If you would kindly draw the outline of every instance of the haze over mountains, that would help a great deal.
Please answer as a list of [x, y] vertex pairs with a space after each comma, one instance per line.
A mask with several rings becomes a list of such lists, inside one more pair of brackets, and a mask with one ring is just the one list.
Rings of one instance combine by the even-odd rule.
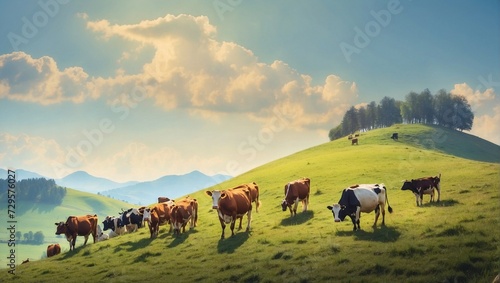
[[[231, 176], [223, 175], [219, 174], [211, 176], [206, 175], [199, 171], [195, 171], [182, 175], [167, 175], [152, 181], [141, 182], [135, 181], [131, 181], [123, 183], [115, 182], [105, 178], [93, 176], [83, 171], [78, 171], [59, 179], [54, 179], [58, 185], [86, 192], [96, 193], [133, 204], [144, 205], [157, 202], [158, 196], [165, 196], [174, 199], [182, 196], [219, 183], [231, 178]], [[48, 178], [37, 173], [21, 169], [16, 169], [16, 179], [19, 180], [33, 178]], [[7, 174], [7, 170], [0, 168], [0, 178], [6, 178]]]

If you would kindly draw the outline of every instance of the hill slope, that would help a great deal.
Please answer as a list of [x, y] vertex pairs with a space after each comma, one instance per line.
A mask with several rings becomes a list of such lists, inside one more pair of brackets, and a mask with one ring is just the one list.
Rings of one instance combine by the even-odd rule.
[[[255, 180], [260, 187], [262, 205], [258, 213], [253, 213], [252, 229], [250, 233], [240, 231], [233, 237], [219, 241], [221, 230], [217, 215], [211, 208], [211, 200], [201, 191], [191, 195], [199, 200], [199, 226], [176, 238], [162, 228], [158, 239], [150, 240], [146, 229], [105, 242], [90, 245], [53, 258], [16, 267], [17, 275], [11, 276], [6, 272], [0, 273], [0, 280], [13, 279], [22, 282], [63, 280], [69, 282], [81, 282], [81, 278], [73, 276], [85, 270], [87, 282], [106, 281], [128, 282], [150, 280], [185, 282], [455, 282], [490, 282], [500, 269], [499, 238], [500, 159], [494, 163], [476, 161], [446, 154], [446, 142], [441, 151], [429, 150], [415, 142], [409, 141], [401, 134], [411, 130], [419, 137], [433, 129], [422, 125], [401, 125], [361, 134], [359, 146], [351, 146], [345, 138], [314, 147], [264, 165], [216, 186], [219, 190]], [[356, 183], [377, 183], [384, 182], [388, 189], [388, 199], [395, 212], [386, 216], [386, 227], [371, 228], [375, 214], [363, 214], [361, 220], [362, 231], [353, 232], [351, 222], [334, 223], [331, 213], [326, 206], [338, 201], [343, 188]], [[281, 211], [280, 203], [283, 197], [284, 186], [287, 182], [305, 176], [311, 178], [311, 198], [309, 211], [290, 219], [289, 212]], [[442, 173], [442, 202], [430, 204], [427, 196], [422, 207], [416, 207], [412, 193], [400, 191], [402, 179], [434, 175]], [[396, 130], [402, 136], [398, 142], [387, 138]], [[444, 131], [451, 136], [452, 132]]]
[[[67, 189], [67, 193], [63, 200], [61, 205], [55, 206], [51, 204], [26, 202], [20, 199], [16, 200], [15, 216], [16, 224], [16, 231], [20, 231], [23, 234], [31, 231], [34, 233], [41, 230], [44, 235], [44, 245], [32, 245], [16, 243], [17, 259], [23, 259], [30, 258], [30, 260], [36, 260], [45, 255], [47, 245], [50, 243], [59, 243], [64, 251], [69, 249], [69, 244], [64, 237], [54, 235], [56, 230], [54, 223], [66, 220], [68, 216], [73, 215], [97, 214], [101, 222], [104, 217], [108, 215], [117, 215], [121, 208], [129, 208], [130, 204], [105, 197], [79, 191], [71, 189]], [[7, 229], [0, 229], [0, 240], [8, 239], [9, 235]], [[0, 206], [0, 215], [7, 215], [7, 206]], [[7, 260], [2, 254], [0, 261], [1, 266], [6, 266]], [[77, 242], [77, 246], [83, 244], [83, 237], [78, 237]], [[8, 246], [4, 242], [2, 245]]]

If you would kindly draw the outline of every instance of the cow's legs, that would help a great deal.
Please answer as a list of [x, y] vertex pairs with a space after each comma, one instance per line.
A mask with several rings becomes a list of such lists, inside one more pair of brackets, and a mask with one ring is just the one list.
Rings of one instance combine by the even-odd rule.
[[293, 214], [296, 215], [297, 207], [298, 209], [299, 198], [298, 198], [294, 201], [293, 210]]
[[377, 205], [377, 206], [375, 210], [375, 220], [373, 226], [375, 228], [379, 217], [380, 215], [380, 205]]
[[246, 227], [246, 232], [249, 232], [251, 227], [252, 214], [252, 210], [250, 209], [247, 214], [248, 220], [247, 229]]
[[[88, 241], [89, 235], [85, 235], [87, 236], [84, 236], [85, 240], [83, 245], [86, 245], [87, 241]], [[76, 238], [76, 237], [75, 236], [75, 238]]]
[[438, 197], [437, 202], [440, 202], [440, 185], [439, 183], [436, 187], [436, 189], [438, 193]]
[[231, 232], [232, 233], [231, 236], [234, 236], [234, 230], [236, 219], [236, 217], [234, 217], [232, 221], [230, 226]]
[[239, 217], [239, 221], [240, 219], [239, 224], [238, 230], [241, 230], [242, 228], [242, 218], [244, 217]]
[[224, 234], [226, 225], [223, 219], [220, 219], [221, 226], [222, 230], [221, 239], [224, 239], [225, 237], [225, 235]]

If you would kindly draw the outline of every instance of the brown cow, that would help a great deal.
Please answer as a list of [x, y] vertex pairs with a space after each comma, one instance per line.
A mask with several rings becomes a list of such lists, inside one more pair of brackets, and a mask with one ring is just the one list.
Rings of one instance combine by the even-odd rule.
[[185, 227], [189, 221], [190, 223], [190, 230], [197, 226], [198, 212], [198, 204], [197, 200], [187, 197], [174, 203], [176, 204], [171, 208], [171, 220], [174, 232], [174, 235], [179, 235], [182, 227], [183, 234], [185, 231]]
[[59, 244], [51, 244], [49, 245], [48, 245], [46, 253], [47, 253], [47, 257], [51, 257], [61, 253], [61, 248]]
[[143, 216], [143, 220], [148, 222], [149, 227], [151, 235], [150, 238], [155, 238], [158, 234], [159, 230], [159, 226], [166, 223], [170, 223], [170, 228], [169, 232], [173, 231], [172, 230], [171, 213], [172, 208], [175, 204], [171, 201], [167, 202], [164, 202], [156, 204], [153, 206], [144, 210]]
[[213, 209], [217, 209], [222, 230], [221, 239], [224, 239], [224, 234], [226, 223], [231, 223], [230, 229], [233, 237], [235, 223], [238, 218], [240, 219], [239, 231], [241, 228], [241, 220], [245, 214], [247, 214], [248, 220], [246, 231], [248, 232], [251, 226], [252, 204], [251, 197], [251, 193], [249, 189], [234, 189], [232, 190], [226, 190], [222, 191], [216, 190], [210, 191], [206, 191], [206, 194], [212, 198], [213, 204]]
[[[259, 200], [259, 189], [258, 185], [254, 182], [251, 183], [243, 184], [233, 188], [232, 188], [228, 190], [243, 189], [248, 189], [250, 193], [251, 201], [252, 203], [253, 201], [256, 205], [256, 211], [257, 213], [259, 208], [261, 204], [261, 203]], [[240, 226], [241, 228], [241, 223]]]
[[351, 145], [358, 145], [358, 138], [353, 138], [351, 141]]
[[[292, 216], [296, 215], [296, 213], [299, 201], [302, 201], [303, 211], [307, 211], [308, 206], [309, 202], [310, 186], [310, 178], [303, 178], [287, 183], [284, 188], [285, 192], [285, 197], [282, 202], [282, 207], [283, 211], [286, 211], [288, 207]], [[291, 208], [293, 204], [293, 209]]]
[[171, 199], [167, 197], [160, 197], [162, 196], [158, 197], [158, 203], [166, 202], [171, 201]]
[[401, 189], [402, 190], [409, 190], [413, 192], [416, 198], [416, 202], [417, 206], [422, 205], [423, 199], [423, 194], [430, 194], [431, 197], [430, 202], [434, 202], [434, 188], [438, 193], [438, 197], [437, 202], [440, 202], [440, 180], [441, 174], [437, 175], [439, 176], [433, 177], [426, 177], [415, 179], [413, 179], [410, 181], [405, 180]]
[[97, 227], [98, 219], [97, 215], [87, 215], [85, 216], [69, 216], [65, 224], [64, 222], [55, 223], [56, 227], [57, 225], [56, 235], [65, 234], [66, 237], [70, 245], [70, 251], [75, 249], [76, 240], [77, 236], [85, 236], [84, 246], [87, 243], [89, 235], [92, 234], [94, 242], [95, 244], [97, 237]]

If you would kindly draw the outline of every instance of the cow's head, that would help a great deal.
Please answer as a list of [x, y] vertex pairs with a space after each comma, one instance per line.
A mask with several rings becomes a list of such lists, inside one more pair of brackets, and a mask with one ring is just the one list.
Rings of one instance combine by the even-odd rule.
[[332, 212], [334, 219], [335, 222], [339, 222], [344, 221], [345, 218], [348, 214], [346, 210], [346, 206], [338, 204], [333, 204], [333, 206], [327, 206], [328, 209]]
[[114, 222], [113, 224], [114, 217], [109, 216], [108, 215], [102, 223], [103, 225], [103, 230], [105, 231], [109, 229], [114, 229]]
[[286, 199], [283, 199], [282, 204], [281, 202], [282, 210], [285, 211], [286, 211], [289, 205]]
[[405, 180], [401, 188], [401, 190], [412, 190], [412, 182], [410, 181]]
[[214, 190], [212, 191], [206, 191], [206, 194], [210, 197], [212, 198], [212, 208], [214, 209], [218, 209], [218, 203], [220, 199], [225, 197], [226, 195], [227, 194], [223, 191], [218, 190]]
[[63, 222], [58, 222], [60, 223], [55, 223], [56, 227], [57, 226], [55, 235], [65, 234], [67, 225]]
[[146, 210], [145, 208], [143, 212], [143, 216], [142, 220], [145, 221], [149, 221], [151, 218], [151, 209], [149, 208], [146, 208]]

